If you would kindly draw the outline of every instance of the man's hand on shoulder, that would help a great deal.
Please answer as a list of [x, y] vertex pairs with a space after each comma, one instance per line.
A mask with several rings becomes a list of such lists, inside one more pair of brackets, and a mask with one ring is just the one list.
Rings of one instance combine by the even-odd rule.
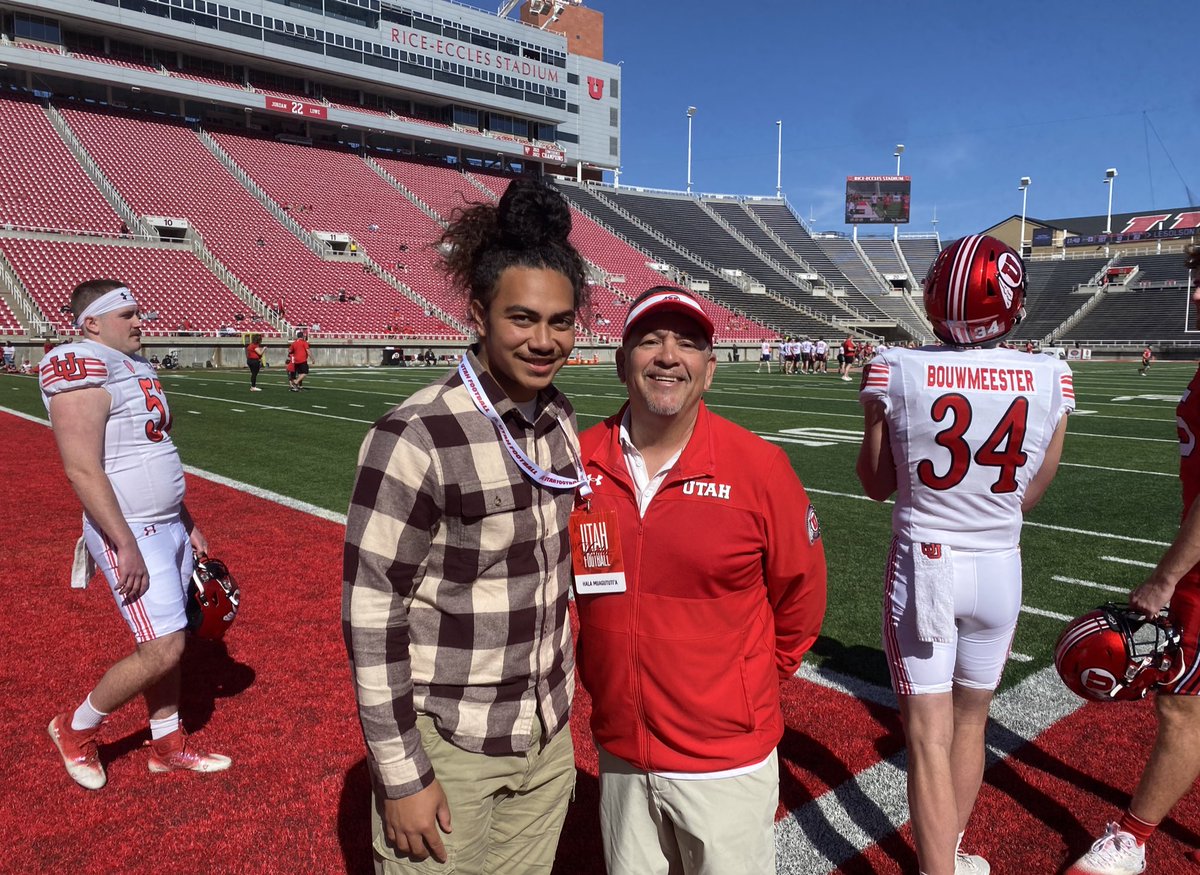
[[432, 784], [413, 795], [399, 799], [384, 799], [383, 819], [385, 834], [388, 840], [400, 854], [407, 854], [418, 862], [431, 856], [440, 863], [446, 862], [447, 856], [440, 832], [449, 834], [451, 830], [451, 814], [445, 794], [436, 778]]

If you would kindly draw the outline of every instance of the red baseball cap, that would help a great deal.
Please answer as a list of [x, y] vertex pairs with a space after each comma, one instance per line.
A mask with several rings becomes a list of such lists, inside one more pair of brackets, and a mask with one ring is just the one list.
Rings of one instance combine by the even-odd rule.
[[690, 317], [700, 325], [708, 342], [712, 344], [715, 330], [713, 323], [690, 292], [677, 287], [667, 286], [653, 287], [633, 304], [627, 314], [622, 335], [622, 342], [627, 340], [633, 325], [639, 320], [654, 313], [665, 312], [678, 312]]

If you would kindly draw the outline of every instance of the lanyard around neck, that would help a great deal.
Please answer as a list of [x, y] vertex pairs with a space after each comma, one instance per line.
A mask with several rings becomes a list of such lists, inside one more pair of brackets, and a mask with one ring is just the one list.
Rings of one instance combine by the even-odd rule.
[[[533, 461], [515, 441], [483, 389], [464, 354], [459, 364], [458, 372], [475, 406], [493, 425], [502, 443], [517, 466], [534, 482], [540, 486], [553, 489], [568, 490], [579, 489], [581, 495], [587, 497], [591, 492], [591, 488], [579, 465], [575, 464], [577, 475], [575, 479], [563, 477], [546, 470]], [[566, 436], [570, 445], [570, 435], [561, 419], [556, 419]]]

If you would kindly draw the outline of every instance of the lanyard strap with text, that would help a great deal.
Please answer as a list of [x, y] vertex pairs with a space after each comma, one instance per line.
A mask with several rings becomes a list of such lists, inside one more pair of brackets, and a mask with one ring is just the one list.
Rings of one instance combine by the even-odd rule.
[[[544, 469], [532, 460], [515, 441], [479, 383], [464, 354], [457, 370], [475, 406], [493, 424], [502, 443], [513, 460], [524, 473], [539, 486], [562, 490], [579, 489], [581, 495], [585, 497], [591, 494], [590, 484], [576, 465], [578, 477], [573, 479], [560, 476]], [[570, 436], [561, 420], [557, 420], [567, 438], [570, 445]]]

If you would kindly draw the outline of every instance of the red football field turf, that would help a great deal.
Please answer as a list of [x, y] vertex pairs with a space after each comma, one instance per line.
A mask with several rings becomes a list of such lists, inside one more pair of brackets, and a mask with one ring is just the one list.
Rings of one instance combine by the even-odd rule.
[[[78, 788], [65, 774], [44, 729], [55, 712], [75, 705], [105, 668], [129, 649], [131, 640], [99, 578], [84, 592], [68, 588], [70, 552], [79, 527], [79, 505], [65, 481], [50, 432], [43, 426], [0, 413], [7, 451], [0, 455], [0, 477], [7, 499], [0, 517], [0, 574], [6, 631], [0, 640], [2, 805], [0, 812], [0, 871], [22, 873], [369, 872], [368, 780], [339, 626], [341, 526], [190, 476], [188, 502], [217, 555], [231, 564], [243, 589], [243, 610], [224, 647], [191, 642], [185, 661], [184, 722], [197, 743], [233, 756], [233, 769], [214, 775], [150, 775], [145, 768], [145, 709], [136, 702], [119, 711], [105, 728], [101, 750], [111, 780], [96, 794]], [[988, 856], [995, 872], [1053, 873], [1080, 851], [1129, 798], [1142, 754], [1154, 735], [1150, 704], [1082, 708], [990, 771], [967, 838], [968, 849]], [[795, 679], [783, 689], [788, 729], [780, 748], [783, 767], [780, 816], [849, 781], [856, 773], [901, 749], [896, 712]], [[595, 759], [586, 729], [588, 702], [581, 690], [573, 720], [580, 768], [577, 796], [565, 827], [556, 874], [602, 873], [596, 814]], [[1198, 872], [1184, 855], [1199, 844], [1200, 800], [1193, 791], [1151, 842], [1152, 872]], [[916, 871], [906, 827], [851, 859], [838, 871], [860, 875]]]

